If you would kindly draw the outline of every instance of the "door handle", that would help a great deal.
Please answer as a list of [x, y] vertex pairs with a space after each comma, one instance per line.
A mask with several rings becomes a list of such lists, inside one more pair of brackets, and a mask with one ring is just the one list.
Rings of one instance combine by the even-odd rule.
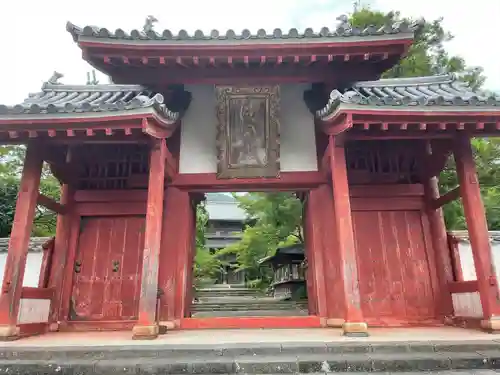
[[119, 261], [115, 260], [112, 263], [112, 272], [116, 272], [115, 273], [119, 271]]

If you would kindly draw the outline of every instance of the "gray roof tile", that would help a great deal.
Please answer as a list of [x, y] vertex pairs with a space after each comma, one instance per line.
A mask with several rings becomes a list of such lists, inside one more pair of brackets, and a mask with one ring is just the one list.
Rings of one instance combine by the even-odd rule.
[[497, 107], [500, 112], [500, 97], [492, 96], [485, 96], [470, 89], [467, 84], [459, 80], [452, 74], [424, 77], [383, 79], [377, 81], [361, 82], [356, 83], [343, 93], [337, 90], [332, 91], [328, 104], [316, 113], [317, 117], [324, 118], [329, 116], [344, 104], [364, 106], [388, 106], [404, 108], [409, 107], [430, 107], [461, 108], [469, 106], [487, 107]]
[[307, 28], [304, 32], [299, 32], [296, 28], [292, 28], [287, 32], [277, 28], [270, 32], [260, 28], [254, 35], [247, 28], [238, 33], [231, 29], [223, 33], [215, 29], [206, 34], [201, 30], [197, 30], [191, 34], [185, 30], [181, 30], [175, 35], [169, 28], [159, 32], [152, 30], [151, 25], [140, 30], [134, 29], [128, 33], [121, 29], [117, 29], [113, 31], [107, 29], [94, 26], [79, 27], [68, 21], [66, 28], [76, 42], [79, 37], [90, 37], [106, 39], [132, 40], [136, 41], [147, 40], [169, 41], [178, 40], [232, 40], [286, 39], [323, 38], [339, 38], [355, 36], [381, 36], [395, 34], [413, 33], [418, 27], [420, 23], [409, 24], [405, 22], [398, 22], [378, 28], [373, 26], [362, 28], [351, 27], [347, 22], [346, 16], [341, 16], [336, 19], [344, 21], [339, 26], [331, 30], [327, 27], [323, 27], [319, 31], [315, 31], [311, 28]]
[[66, 85], [56, 82], [63, 75], [53, 74], [57, 79], [44, 83], [40, 92], [32, 94], [21, 103], [13, 106], [0, 105], [0, 118], [16, 118], [25, 115], [68, 114], [97, 113], [109, 114], [114, 112], [145, 109], [152, 109], [165, 120], [172, 123], [178, 120], [179, 113], [170, 111], [163, 102], [164, 98], [161, 94], [155, 93], [140, 85], [122, 85], [108, 84], [86, 85]]

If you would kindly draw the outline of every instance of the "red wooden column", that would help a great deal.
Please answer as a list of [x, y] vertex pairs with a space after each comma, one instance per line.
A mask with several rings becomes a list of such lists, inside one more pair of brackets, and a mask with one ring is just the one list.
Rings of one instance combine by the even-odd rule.
[[450, 317], [453, 313], [453, 308], [451, 294], [448, 289], [448, 284], [454, 281], [453, 276], [453, 271], [448, 244], [448, 238], [442, 208], [435, 208], [432, 203], [440, 197], [438, 182], [438, 178], [440, 170], [433, 171], [436, 167], [436, 160], [443, 160], [442, 164], [444, 167], [449, 150], [441, 150], [437, 147], [432, 148], [430, 144], [425, 144], [425, 150], [422, 161], [424, 168], [422, 171], [424, 182], [423, 184], [426, 201], [426, 213], [429, 221], [429, 225], [432, 238], [432, 246], [434, 250], [437, 277], [439, 284], [439, 290], [437, 294], [436, 309], [437, 316], [446, 317]]
[[150, 160], [146, 220], [144, 246], [142, 275], [141, 282], [141, 291], [139, 305], [139, 317], [137, 325], [133, 329], [133, 339], [149, 339], [156, 338], [159, 332], [159, 328], [156, 315], [158, 292], [158, 276], [159, 260], [162, 232], [162, 227], [164, 200], [164, 186], [166, 158], [167, 149], [166, 144], [164, 139], [159, 139], [154, 141], [150, 154]]
[[481, 196], [477, 173], [473, 155], [472, 147], [469, 138], [465, 136], [461, 136], [456, 139], [454, 150], [457, 171], [464, 210], [473, 256], [483, 313], [482, 327], [489, 331], [496, 331], [500, 330], [500, 320], [498, 316], [500, 312], [499, 305], [497, 301], [498, 295], [498, 289], [496, 277], [493, 271], [491, 251], [484, 205]]
[[17, 325], [21, 294], [30, 237], [39, 193], [39, 186], [43, 162], [41, 149], [38, 144], [29, 144], [27, 148], [17, 201], [15, 214], [10, 239], [0, 299], [0, 340], [10, 340], [18, 338], [19, 332]]
[[162, 292], [160, 299], [160, 315], [161, 325], [171, 329], [180, 325], [180, 319], [184, 316], [188, 284], [186, 280], [189, 276], [188, 271], [189, 264], [190, 246], [191, 240], [195, 238], [190, 226], [191, 218], [193, 215], [188, 192], [170, 186], [166, 189], [165, 210], [164, 215], [162, 240], [160, 258], [161, 267], [159, 271], [159, 287]]
[[329, 136], [329, 141], [328, 150], [330, 153], [330, 164], [332, 176], [333, 198], [333, 202], [335, 221], [335, 231], [337, 239], [337, 244], [341, 269], [340, 273], [343, 281], [344, 313], [343, 333], [347, 336], [367, 336], [368, 332], [367, 325], [364, 321], [361, 307], [356, 252], [351, 211], [345, 152], [343, 141], [333, 136]]

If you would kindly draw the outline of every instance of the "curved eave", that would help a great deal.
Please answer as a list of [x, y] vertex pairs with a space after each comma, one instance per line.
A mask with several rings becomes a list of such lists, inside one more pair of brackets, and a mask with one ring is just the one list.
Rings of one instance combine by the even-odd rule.
[[40, 113], [0, 114], [0, 131], [2, 125], [43, 124], [57, 123], [59, 124], [66, 123], [70, 124], [81, 123], [104, 123], [118, 121], [126, 119], [133, 120], [133, 119], [152, 118], [159, 124], [167, 128], [171, 128], [179, 122], [180, 117], [177, 113], [172, 117], [166, 117], [161, 115], [153, 108], [139, 108], [135, 109], [120, 110], [109, 112], [70, 112]]
[[411, 33], [404, 33], [377, 35], [340, 37], [333, 38], [311, 38], [273, 39], [255, 39], [197, 40], [193, 39], [183, 40], [141, 40], [143, 39], [134, 40], [107, 38], [101, 38], [85, 36], [78, 36], [76, 40], [77, 44], [83, 47], [96, 47], [142, 49], [158, 50], [181, 49], [205, 49], [209, 50], [229, 48], [234, 49], [254, 49], [258, 46], [264, 49], [271, 48], [276, 48], [277, 46], [290, 48], [297, 47], [317, 48], [326, 47], [332, 48], [337, 47], [354, 46], [367, 46], [394, 44], [403, 44], [413, 40], [415, 34]]
[[480, 105], [476, 106], [472, 105], [464, 106], [440, 106], [436, 105], [428, 106], [376, 106], [341, 103], [325, 114], [321, 114], [322, 110], [317, 112], [316, 119], [321, 122], [326, 123], [334, 121], [342, 114], [357, 114], [397, 116], [405, 115], [422, 116], [422, 117], [431, 115], [440, 116], [481, 116], [485, 117], [494, 116], [500, 116], [500, 106], [494, 105]]

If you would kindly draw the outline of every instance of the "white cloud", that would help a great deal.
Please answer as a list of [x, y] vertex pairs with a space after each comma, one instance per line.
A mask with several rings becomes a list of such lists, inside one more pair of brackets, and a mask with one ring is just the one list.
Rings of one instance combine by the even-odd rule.
[[[141, 2], [126, 0], [118, 2], [90, 0], [76, 3], [62, 0], [26, 0], [9, 3], [0, 14], [0, 103], [12, 104], [21, 101], [28, 93], [39, 90], [43, 82], [49, 78], [54, 70], [64, 73], [64, 83], [85, 83], [86, 73], [90, 68], [81, 58], [81, 53], [64, 28], [67, 20], [79, 25], [93, 24], [111, 29], [122, 28], [126, 29], [141, 28], [147, 14], [152, 14], [159, 18], [158, 29], [169, 28], [173, 30], [184, 28], [190, 31], [197, 29], [208, 31], [212, 28], [222, 30], [233, 28], [238, 31], [246, 27], [254, 31], [261, 27], [270, 30], [276, 27], [288, 28], [293, 27], [303, 28], [310, 27], [317, 29], [323, 26], [334, 27], [336, 15], [352, 10], [352, 0], [254, 0], [250, 1], [232, 0], [196, 0], [178, 1], [150, 0]], [[495, 47], [498, 42], [492, 39], [496, 34], [496, 16], [500, 15], [500, 0], [477, 0], [465, 9], [453, 0], [373, 0], [374, 5], [385, 10], [398, 9], [406, 15], [423, 16], [431, 18], [445, 16], [445, 27], [455, 33], [456, 39], [449, 45], [450, 51], [464, 56], [469, 64], [483, 66], [488, 77], [487, 88], [500, 89], [499, 53]]]

